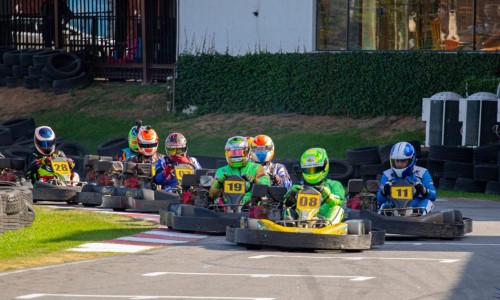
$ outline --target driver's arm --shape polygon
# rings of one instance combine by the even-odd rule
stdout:
[[[384,186],[388,181],[388,177],[384,174],[381,179],[380,184],[380,186],[377,192],[377,200],[379,204],[380,205],[387,202],[389,197],[382,194],[383,188],[384,190]]]
[[[435,186],[433,185],[433,181],[429,171],[425,171],[425,172],[421,180],[422,180],[422,183],[427,190],[428,194],[427,194],[426,198],[432,201],[435,201],[437,198],[437,192]]]

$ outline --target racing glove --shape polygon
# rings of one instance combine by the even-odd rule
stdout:
[[[388,181],[387,184],[386,182],[381,190],[381,192],[382,196],[386,196],[385,197],[389,195],[391,190],[391,185]]]
[[[173,166],[170,164],[164,164],[163,167],[163,177],[166,179],[170,179],[172,177],[173,173]]]
[[[272,185],[275,186],[282,186],[282,179],[278,176],[275,174],[269,174],[270,180],[272,181]]]
[[[428,191],[423,185],[421,182],[416,182],[414,185],[417,195],[419,194],[425,197],[428,193]]]
[[[253,182],[253,178],[254,180],[253,176],[252,176],[248,174],[242,174],[241,177],[246,180],[246,181],[250,183],[251,182]]]
[[[284,203],[289,206],[293,205],[292,201],[294,197],[298,194],[299,191],[303,189],[303,186],[299,185],[294,185],[285,193],[284,198]]]
[[[219,176],[221,177],[216,177],[217,181],[218,188],[217,186],[217,188],[221,189],[224,185],[225,180],[231,175],[229,175],[224,173]]]

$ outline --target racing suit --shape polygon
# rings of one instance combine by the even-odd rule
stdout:
[[[425,196],[417,193],[413,195],[413,199],[410,203],[410,207],[420,207],[425,208],[422,213],[430,213],[434,206],[433,202],[436,200],[437,196],[436,188],[434,187],[432,178],[428,170],[422,167],[415,166],[411,175],[404,178],[400,177],[397,177],[393,170],[391,169],[384,171],[380,182],[380,187],[377,193],[377,200],[381,209],[389,207],[394,207],[394,203],[390,202],[390,195],[384,196],[383,193],[384,185],[388,182],[392,184],[403,181],[412,185],[420,182],[426,188],[427,192]]]
[[[343,186],[339,181],[328,179],[324,179],[320,184],[313,186],[321,192],[322,203],[318,213],[318,217],[323,217],[331,222],[331,224],[336,224],[342,222],[344,215],[344,211],[342,207],[345,196],[345,190]],[[292,201],[297,197],[292,197],[305,187],[302,185],[293,185],[285,196],[285,205],[291,207],[295,207],[295,203]],[[295,211],[288,209],[285,213],[285,220],[287,215],[291,215],[292,220],[296,218]]]
[[[270,177],[272,187],[273,186],[282,186],[288,188],[292,187],[292,182],[290,178],[289,174],[285,166],[285,165],[278,163],[268,162],[262,164],[265,173]]]
[[[250,161],[243,166],[239,168],[226,165],[216,170],[216,172],[214,181],[209,191],[209,195],[211,199],[216,199],[220,196],[223,186],[223,181],[228,177],[234,175],[236,176],[247,177],[248,174],[252,179],[252,182],[248,184],[246,188],[246,192],[242,199],[242,203],[245,204],[250,200],[251,196],[251,183],[256,184],[262,184],[270,186],[271,184],[269,176],[264,172],[264,168],[260,164]]]
[[[174,172],[167,172],[166,175],[164,171],[166,166],[174,167],[180,164],[186,164],[191,166],[195,169],[200,169],[202,168],[196,158],[192,157],[184,156],[180,158],[175,158],[170,156],[166,156],[161,158],[156,162],[155,170],[156,176],[155,174],[154,180],[156,184],[161,185],[162,189],[171,192],[173,188],[178,185],[178,181],[176,177]]]
[[[27,171],[26,178],[30,180],[33,184],[41,179],[41,178],[48,177],[52,178],[54,175],[48,162],[47,158],[51,159],[56,157],[60,157],[67,158],[63,151],[56,150],[50,155],[42,155],[38,152],[34,152],[28,156],[27,163]],[[72,170],[74,167],[74,163],[72,159],[69,159],[68,162]]]

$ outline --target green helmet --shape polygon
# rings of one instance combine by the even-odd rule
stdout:
[[[128,137],[128,143],[129,147],[132,151],[137,153],[139,151],[138,148],[137,138],[138,130],[139,129],[138,126],[134,126],[130,129]]]
[[[325,150],[321,148],[312,148],[305,151],[301,157],[301,161],[300,162],[302,170],[302,174],[306,182],[310,184],[317,184],[321,182],[327,175],[329,171],[329,161],[328,156]]]
[[[240,136],[236,136],[229,138],[226,144],[225,149],[225,156],[227,161],[230,166],[238,168],[246,165],[249,160],[249,147],[248,142],[246,137]]]

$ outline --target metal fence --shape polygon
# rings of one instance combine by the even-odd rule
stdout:
[[[0,45],[15,45],[18,49],[29,48],[43,48],[47,47],[60,48],[73,53],[88,61],[93,68],[94,77],[121,79],[163,80],[171,75],[176,60],[177,16],[176,0],[10,0],[1,0],[0,5]]]

